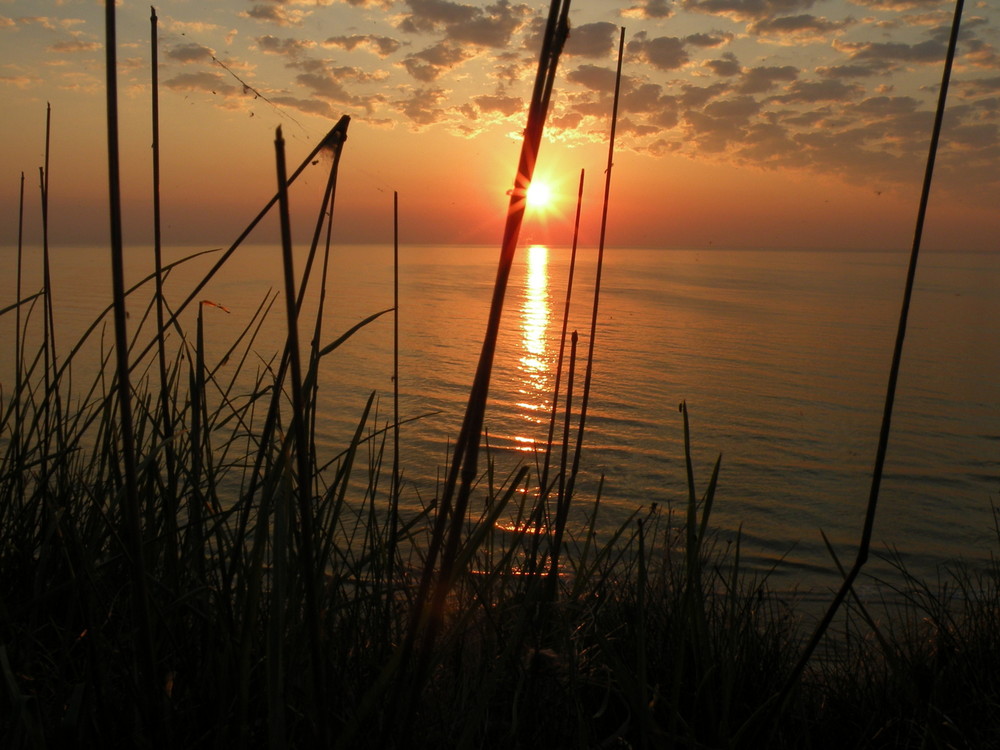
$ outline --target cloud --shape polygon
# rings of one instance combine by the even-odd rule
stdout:
[[[20,17],[16,19],[17,23],[21,25],[37,25],[49,30],[57,30],[57,23],[47,17],[36,17]]]
[[[431,82],[475,56],[476,52],[465,47],[447,42],[441,42],[419,52],[408,55],[401,64],[413,78],[423,82]]]
[[[713,48],[721,46],[731,41],[734,37],[733,33],[713,32],[711,33],[697,33],[686,36],[684,39],[685,44],[702,48]]]
[[[815,0],[681,0],[682,6],[685,10],[723,16],[738,21],[750,21],[763,19],[811,7]]]
[[[674,14],[667,0],[641,0],[637,5],[631,6],[621,12],[622,17],[647,19],[666,19]]]
[[[374,35],[352,35],[348,36],[330,37],[323,42],[323,47],[338,47],[350,51],[358,47],[365,49],[384,59],[394,53],[400,48],[401,43],[391,37]]]
[[[50,51],[64,53],[89,52],[102,49],[103,45],[99,42],[93,41],[71,40],[56,43],[47,48]]]
[[[860,86],[853,84],[846,84],[838,79],[829,79],[822,81],[795,81],[785,90],[789,93],[779,96],[773,97],[773,101],[787,103],[844,102],[856,97],[862,90]]]
[[[717,83],[705,87],[689,84],[683,84],[681,87],[681,93],[679,99],[682,105],[689,108],[696,108],[701,107],[711,99],[720,95],[729,90],[729,86],[724,83]]]
[[[744,70],[737,89],[742,93],[749,94],[766,92],[774,88],[778,82],[789,82],[794,81],[798,78],[799,70],[793,66],[761,66]]]
[[[609,22],[597,22],[579,26],[572,29],[564,50],[565,54],[589,58],[607,58],[616,50],[619,36],[619,27]]]
[[[291,38],[286,38],[282,39],[272,35],[265,35],[255,39],[257,46],[261,51],[269,54],[282,55],[293,57],[303,54],[315,46],[315,42],[308,40],[302,40]]]
[[[664,96],[662,87],[658,84],[648,83],[637,85],[633,81],[628,81],[621,96],[621,108],[623,112],[640,113],[650,113],[662,110],[666,103],[673,103],[673,98]]]
[[[997,147],[1000,137],[1000,130],[996,123],[981,123],[979,124],[971,124],[949,127],[947,131],[947,142],[949,146],[953,146],[963,150],[983,150]]]
[[[859,65],[852,64],[848,65],[838,65],[826,67],[818,67],[815,72],[822,77],[827,78],[862,78],[869,77],[880,74],[880,71],[873,67],[866,65]]]
[[[608,93],[613,92],[615,85],[616,71],[600,66],[585,64],[567,74],[567,78],[570,82],[579,84],[590,90]]]
[[[547,122],[547,130],[554,130],[558,131],[569,130],[574,130],[578,128],[583,119],[583,115],[577,112],[567,112],[567,113],[555,115],[549,118]]]
[[[869,97],[851,106],[848,111],[861,115],[864,119],[873,118],[880,119],[898,116],[904,114],[909,114],[917,110],[918,104],[917,100],[911,97],[905,96],[890,97],[886,96]]]
[[[315,99],[303,99],[285,95],[270,97],[271,102],[277,105],[293,108],[303,113],[322,116],[331,118],[335,116],[335,112],[328,102]]]
[[[1000,76],[993,76],[995,77],[984,78],[962,82],[959,84],[963,90],[967,90],[974,95],[1000,93]]]
[[[799,44],[805,42],[815,42],[822,41],[829,36],[840,32],[854,23],[853,18],[847,18],[841,21],[831,21],[827,19],[807,14],[761,19],[750,24],[747,30],[751,34],[772,39],[784,44]]]
[[[186,43],[188,44],[176,45],[168,49],[165,56],[169,59],[184,63],[193,62],[202,62],[211,61],[214,56],[214,52],[209,48],[197,43]]]
[[[691,60],[681,39],[674,37],[659,37],[648,39],[645,32],[640,32],[627,44],[628,51],[638,59],[644,61],[661,70],[675,70],[681,68]]]
[[[661,132],[661,128],[653,125],[635,123],[630,118],[624,117],[618,124],[617,131],[624,135],[632,135],[638,137],[643,137],[653,135]]]
[[[40,79],[25,75],[20,76],[0,76],[0,83],[12,86],[21,89],[26,89],[40,82]]]
[[[446,90],[435,88],[421,88],[412,91],[408,97],[396,101],[392,103],[393,108],[405,116],[418,127],[425,127],[442,121],[446,115],[442,106],[446,99]]]
[[[496,95],[484,95],[473,98],[473,101],[481,112],[488,112],[497,113],[508,117],[522,112],[524,108],[524,104],[522,99],[518,97],[511,97],[501,94]]]
[[[222,73],[204,71],[202,72],[180,74],[164,82],[165,86],[171,89],[182,91],[199,91],[228,96],[240,93],[241,89],[230,83]]]
[[[508,45],[513,34],[522,28],[532,14],[530,8],[524,4],[513,5],[507,0],[499,0],[495,4],[481,7],[452,2],[448,0],[405,0],[411,11],[399,23],[398,28],[407,33],[430,33],[444,30],[446,40],[484,47],[500,48]]]
[[[901,11],[928,8],[935,8],[944,4],[944,0],[849,0],[856,5],[887,11]]]
[[[710,60],[703,63],[703,65],[711,70],[716,75],[722,77],[729,77],[741,74],[742,67],[733,53],[724,53],[721,59]]]
[[[367,103],[366,99],[349,92],[344,85],[344,76],[338,76],[330,71],[318,73],[301,73],[296,76],[296,81],[301,85],[310,90],[314,95],[335,103],[357,106],[365,106]]]
[[[938,63],[944,59],[946,47],[943,43],[935,40],[928,40],[915,44],[908,44],[900,42],[874,42],[862,43],[834,42],[834,48],[849,55],[850,60],[869,61],[883,67],[889,67],[898,62],[927,63]]]
[[[251,9],[240,14],[241,16],[264,22],[273,23],[280,26],[301,26],[304,19],[309,13],[299,10],[287,8],[280,4],[256,4]]]

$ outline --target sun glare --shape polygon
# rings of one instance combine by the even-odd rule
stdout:
[[[529,186],[526,194],[527,206],[534,209],[545,209],[549,207],[553,200],[553,192],[551,188],[547,183],[535,179]]]

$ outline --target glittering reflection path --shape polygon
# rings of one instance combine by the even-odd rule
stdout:
[[[534,451],[539,434],[539,426],[546,421],[551,395],[551,362],[547,352],[550,315],[549,270],[549,250],[546,246],[534,245],[527,249],[527,265],[523,296],[520,312],[521,350],[517,367],[519,378],[517,407],[520,418],[524,420],[514,437],[516,450]]]

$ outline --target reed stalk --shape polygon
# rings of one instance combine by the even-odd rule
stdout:
[[[122,468],[124,473],[124,485],[121,500],[123,524],[121,534],[131,561],[131,578],[135,624],[137,633],[138,669],[136,683],[146,725],[156,746],[166,742],[162,718],[162,683],[156,667],[145,567],[137,481],[136,450],[130,398],[128,347],[126,320],[118,134],[116,35],[115,0],[105,0],[108,165],[110,225],[115,344]]]
[[[929,146],[901,306],[898,322],[870,488],[862,532],[854,562],[802,653],[782,692],[783,697],[787,696],[792,686],[800,677],[868,558],[878,503],[880,487],[890,432],[894,401],[913,288],[936,157],[945,110],[948,90],[958,39],[964,0],[956,0],[955,7]]]
[[[588,354],[581,401],[576,444],[571,471],[566,482],[565,495],[562,502],[567,504],[571,503],[580,466],[591,387],[603,266],[612,173],[620,94],[625,36],[626,29],[621,26],[611,120],[602,212],[590,331],[588,345]]]
[[[187,307],[197,299],[203,289],[227,262],[269,212],[278,202],[277,192],[247,225],[202,278],[183,301],[174,309],[165,325],[169,327],[177,325],[178,318]],[[334,148],[339,141],[345,128],[344,119],[350,120],[345,115],[310,152],[287,178],[286,187],[290,187],[323,149]],[[136,362],[141,361],[156,344],[155,340],[147,344],[136,358]]]
[[[551,0],[517,171],[509,204],[486,332],[461,428],[438,504],[416,595],[403,641],[377,682],[366,694],[363,710],[369,710],[381,697],[380,692],[395,682],[389,704],[400,705],[398,727],[399,737],[405,737],[411,723],[414,697],[419,693],[432,658],[431,649],[440,626],[445,601],[452,586],[459,555],[459,543],[465,526],[468,501],[478,473],[478,458],[486,403],[506,289],[524,215],[526,196],[533,174],[559,58],[568,33],[569,0]],[[393,677],[398,670],[407,666],[416,645],[418,656],[409,681]]]
[[[549,599],[554,601],[556,594],[556,583],[558,579],[559,560],[563,537],[568,517],[569,499],[566,489],[566,474],[570,443],[573,391],[575,380],[575,367],[577,355],[578,332],[574,330],[571,339],[571,348],[566,393],[566,400],[559,480],[559,490],[557,496],[557,509],[554,528],[549,530],[551,543],[550,555],[549,590]]]
[[[178,544],[177,495],[178,483],[174,442],[174,425],[169,392],[170,382],[168,377],[165,344],[166,329],[164,309],[160,184],[159,86],[158,65],[158,19],[155,7],[151,6],[150,20],[152,169],[153,230],[155,287],[157,360],[160,386],[160,421],[165,450],[167,477],[167,487],[164,494],[165,550],[169,576],[175,579],[177,574],[176,565]]]
[[[306,617],[312,665],[313,710],[318,711],[325,705],[325,693],[316,592],[319,576],[315,566],[315,539],[312,500],[312,471],[311,450],[307,435],[307,404],[304,394],[298,335],[298,310],[292,252],[291,229],[285,160],[284,141],[280,126],[276,130],[275,147],[287,320],[287,348],[289,356],[293,413],[292,418],[296,464],[295,487],[299,509],[298,529],[301,560],[301,572],[304,580]],[[320,721],[319,728],[326,726]]]
[[[420,622],[425,618],[430,618],[421,649],[426,654],[434,638],[442,606],[449,590],[469,497],[477,475],[479,450],[486,403],[507,285],[516,249],[525,208],[527,190],[532,180],[559,57],[569,32],[568,17],[569,0],[552,0],[545,33],[517,170],[511,195],[485,337],[462,425],[440,502],[436,524],[431,538],[417,601],[424,602],[430,589],[439,551],[441,555],[441,564],[429,609],[415,608],[406,643],[411,641]],[[457,494],[452,509],[452,498]]]
[[[24,203],[24,194],[25,176],[23,170],[20,175],[18,213],[17,267],[16,272],[15,352],[14,424],[12,437],[15,465],[22,464],[23,447],[21,436],[23,377],[22,326],[21,306],[22,302]],[[17,495],[23,495],[23,476],[19,476],[17,484]]]
[[[398,213],[399,205],[398,191],[394,191],[393,196],[393,370],[393,458],[390,497],[388,542],[387,547],[387,574],[390,579],[395,578],[398,540],[400,477],[400,424],[399,401],[399,217]]]
[[[549,494],[549,473],[555,429],[558,413],[558,405],[567,331],[575,273],[582,205],[585,171],[581,169],[573,230],[571,254],[562,324],[559,340],[560,344],[555,370],[555,379],[553,389],[553,399],[542,469],[540,473],[538,504],[535,523],[536,531],[529,565],[534,569],[543,525],[548,523],[546,508]]]

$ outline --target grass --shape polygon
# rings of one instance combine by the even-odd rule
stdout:
[[[801,614],[741,567],[741,540],[716,536],[711,521],[721,456],[707,480],[693,473],[688,405],[680,405],[688,495],[682,507],[642,507],[606,538],[598,534],[602,498],[573,496],[584,418],[574,410],[576,333],[567,359],[561,444],[550,437],[539,478],[526,467],[501,467],[479,442],[490,367],[483,364],[447,481],[420,511],[401,512],[397,451],[385,452],[402,416],[379,428],[372,393],[351,438],[335,456],[322,453],[314,436],[322,369],[343,343],[388,310],[334,336],[321,328],[337,171],[349,124],[345,117],[288,177],[280,134],[276,142],[278,193],[180,304],[170,307],[162,282],[181,261],[161,268],[130,290],[120,284],[108,308],[58,361],[51,311],[58,301],[47,279],[40,294],[23,294],[0,310],[15,317],[14,386],[0,394],[0,745],[6,748],[67,747],[414,747],[558,748],[617,747],[1000,747],[1000,566],[978,574],[957,566],[933,586],[905,575],[876,607],[850,594],[843,617],[808,644]],[[282,219],[287,344],[255,370],[258,331],[279,296],[267,297],[218,360],[205,349],[205,328],[223,326],[218,304],[199,301],[193,339],[180,327],[180,316],[275,204]],[[290,186],[322,147],[334,156],[304,270],[293,268],[287,206]],[[554,2],[519,177],[530,181],[569,4]],[[301,342],[303,300],[311,288],[320,297],[309,343]],[[83,383],[72,368],[86,347],[100,347],[101,363]],[[111,314],[117,315],[114,350],[94,340]],[[125,301],[143,312],[127,339],[122,314]],[[502,258],[514,254],[518,229],[508,225]],[[588,519],[577,527],[567,520],[571,503]],[[309,281],[322,248],[319,280]]]

